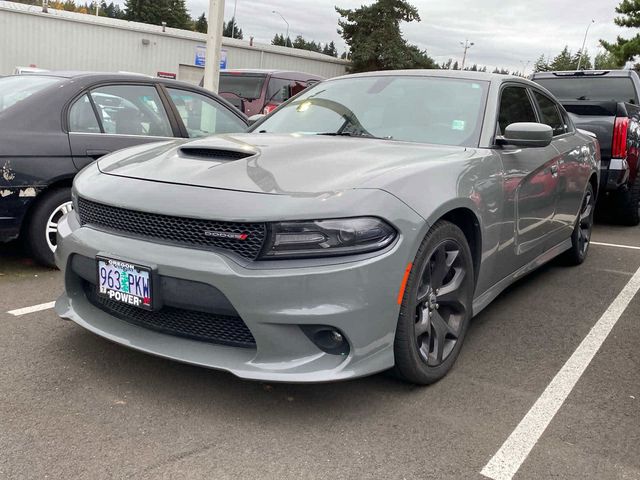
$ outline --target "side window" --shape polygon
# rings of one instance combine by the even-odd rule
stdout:
[[[567,132],[567,126],[565,123],[555,102],[550,99],[546,96],[534,90],[534,96],[538,104],[541,114],[541,123],[548,125],[552,127],[554,136],[562,135]]]
[[[100,127],[94,111],[91,105],[88,95],[85,94],[76,101],[71,107],[69,111],[69,132],[86,133],[93,133],[97,134],[101,133]]]
[[[269,82],[266,98],[267,102],[281,103],[289,99],[285,97],[283,88],[290,86],[294,87],[295,83],[294,81],[275,78],[272,77]]]
[[[99,111],[104,129],[107,134],[172,137],[173,133],[166,113],[155,87],[147,85],[113,85],[96,88],[91,92],[91,96]]]
[[[498,121],[501,133],[503,133],[509,124],[521,122],[537,122],[535,112],[525,88],[519,87],[506,87],[502,92],[499,113],[499,119]]]
[[[245,131],[247,127],[239,118],[222,105],[203,95],[190,91],[168,88],[169,95],[174,103],[188,132],[189,138],[196,138],[221,133],[235,133]]]

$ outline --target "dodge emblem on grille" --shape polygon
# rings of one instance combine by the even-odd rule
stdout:
[[[227,232],[209,231],[204,231],[204,235],[208,237],[221,238],[237,240],[246,240],[250,235],[246,233],[231,233]]]

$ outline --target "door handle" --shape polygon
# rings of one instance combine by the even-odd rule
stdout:
[[[105,150],[87,150],[86,152],[87,156],[92,158],[96,160],[103,156],[108,154],[112,152]]]
[[[553,177],[557,177],[559,169],[557,164],[555,164],[550,167],[550,170]]]

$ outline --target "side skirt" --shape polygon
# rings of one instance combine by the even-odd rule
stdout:
[[[571,248],[571,238],[568,238],[561,243],[545,252],[541,255],[515,272],[501,280],[473,301],[473,316],[477,315],[483,310],[501,293],[509,286],[525,276]]]

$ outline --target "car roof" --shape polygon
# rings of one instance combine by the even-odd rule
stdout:
[[[31,72],[22,74],[16,76],[22,76],[51,77],[58,78],[62,80],[81,80],[87,83],[98,82],[106,82],[113,81],[117,82],[136,81],[151,81],[155,83],[161,83],[170,86],[178,86],[187,87],[195,89],[202,89],[202,87],[192,84],[176,80],[146,75],[138,73],[120,72],[113,73],[107,72],[68,71],[46,71],[42,72]]]
[[[463,79],[496,83],[511,82],[520,82],[538,87],[538,85],[525,78],[512,75],[482,72],[439,69],[414,69],[410,70],[400,70],[380,71],[352,74],[334,78],[337,79],[382,76],[412,76],[433,77],[459,79]]]
[[[307,78],[323,78],[317,75],[304,72],[290,70],[268,69],[230,69],[228,70],[223,70],[219,73],[224,74],[240,74],[245,73],[250,74],[291,75],[299,76]]]

